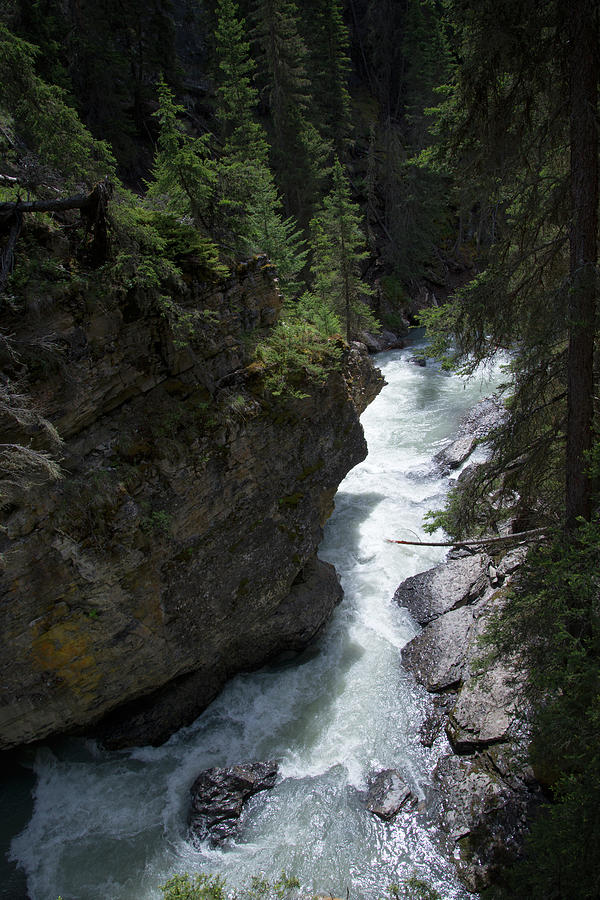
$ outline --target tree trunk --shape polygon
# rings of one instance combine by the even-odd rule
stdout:
[[[575,526],[578,517],[589,519],[591,512],[591,483],[586,471],[588,464],[587,455],[592,448],[594,389],[593,366],[597,275],[598,179],[598,143],[597,126],[599,59],[598,36],[598,14],[596,0],[564,0],[564,11],[569,30],[569,57],[571,223],[570,234],[570,283],[568,307],[569,325],[567,392],[566,523],[569,530]]]

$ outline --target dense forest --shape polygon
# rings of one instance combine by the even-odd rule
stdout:
[[[475,5],[464,0],[203,0],[0,0],[0,289],[4,329],[0,331],[3,503],[26,483],[57,477],[57,434],[27,402],[27,381],[36,365],[52,365],[52,346],[15,347],[10,340],[10,320],[31,312],[30,278],[49,286],[95,279],[96,289],[126,297],[135,288],[168,318],[183,341],[203,325],[202,310],[191,311],[177,300],[189,274],[214,281],[254,254],[266,253],[276,268],[285,306],[272,338],[255,349],[273,392],[294,391],[294,372],[301,367],[315,376],[337,363],[340,343],[382,328],[401,333],[420,316],[443,363],[470,372],[502,350],[511,354],[504,399],[509,414],[490,436],[490,458],[457,485],[445,509],[432,514],[431,529],[442,525],[452,538],[543,527],[545,538],[533,552],[490,637],[493,652],[517,655],[527,666],[533,766],[548,796],[533,825],[524,858],[492,896],[593,898],[600,893],[600,670],[598,468],[595,337],[598,282],[598,86],[600,75],[598,8],[594,0],[483,0]],[[51,251],[55,233],[68,234],[69,253],[58,260]],[[33,449],[13,437],[22,431],[44,435]]]

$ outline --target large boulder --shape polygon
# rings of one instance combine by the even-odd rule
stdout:
[[[487,398],[482,401],[461,420],[457,435],[454,440],[435,455],[434,460],[444,475],[456,469],[466,461],[479,443],[485,440],[490,431],[497,427],[502,421],[505,415],[504,407],[494,398]]]
[[[412,792],[403,779],[401,773],[394,769],[386,769],[370,777],[367,791],[363,798],[367,809],[375,815],[386,821],[393,818],[412,796]]]
[[[487,567],[489,560],[487,554],[478,553],[474,555],[451,560],[407,579],[400,585],[394,596],[394,600],[402,607],[406,607],[415,620],[421,625],[425,625],[442,615],[470,603],[481,595],[482,589],[487,586]]]
[[[235,835],[244,805],[255,794],[272,788],[275,784],[279,768],[275,761],[249,763],[228,768],[212,768],[200,773],[191,788],[191,806],[189,816],[189,826],[192,839],[197,843],[207,840],[214,846]]]
[[[493,884],[504,867],[520,855],[528,818],[539,799],[539,793],[533,783],[514,777],[507,779],[502,778],[496,768],[493,759],[484,753],[469,757],[446,756],[437,764],[433,779],[434,790],[439,800],[440,822],[448,836],[458,875],[470,891],[478,892]]]
[[[508,739],[515,724],[515,701],[523,682],[515,672],[502,664],[497,663],[484,672],[467,680],[463,686],[454,705],[449,714],[446,732],[455,751],[459,753],[471,752],[487,745],[502,742]]]
[[[402,659],[404,667],[413,673],[417,681],[431,692],[439,692],[458,687],[462,682],[466,664],[464,648],[468,644],[474,623],[474,611],[468,607],[462,607],[450,611],[445,615],[435,620],[402,649]]]

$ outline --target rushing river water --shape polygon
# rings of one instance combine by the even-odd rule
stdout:
[[[30,900],[130,900],[159,900],[160,886],[171,873],[200,870],[222,874],[232,886],[258,873],[276,878],[283,870],[298,877],[307,890],[360,900],[385,897],[387,886],[414,873],[429,880],[446,900],[465,897],[423,813],[407,808],[390,824],[369,815],[358,796],[370,773],[392,767],[399,769],[418,797],[424,797],[439,748],[424,749],[417,738],[426,698],[400,666],[400,648],[418,631],[408,615],[391,601],[400,581],[438,562],[444,550],[395,546],[384,539],[421,537],[423,513],[441,505],[447,485],[430,463],[433,455],[455,431],[460,417],[491,389],[489,383],[445,375],[432,366],[422,368],[408,360],[415,349],[382,354],[376,359],[389,384],[362,417],[370,455],[342,482],[319,555],[336,565],[346,596],[323,635],[303,655],[289,663],[237,677],[194,724],[177,732],[165,745],[108,753],[92,742],[68,740],[37,751],[33,765],[37,778],[32,816],[11,845],[11,857],[25,870]],[[202,769],[252,760],[278,759],[281,777],[273,791],[255,796],[245,812],[239,839],[224,850],[194,849],[185,838],[190,783]]]

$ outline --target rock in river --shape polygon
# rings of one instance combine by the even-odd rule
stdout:
[[[195,843],[208,839],[215,846],[235,834],[243,806],[250,797],[259,792],[270,789],[275,785],[279,767],[275,761],[242,764],[227,768],[212,768],[201,772],[191,787],[192,798],[189,819],[190,832]]]
[[[410,789],[403,780],[399,772],[394,769],[389,769],[380,772],[370,778],[368,789],[364,796],[365,804],[368,810],[380,818],[386,820],[393,818],[412,795]]]

